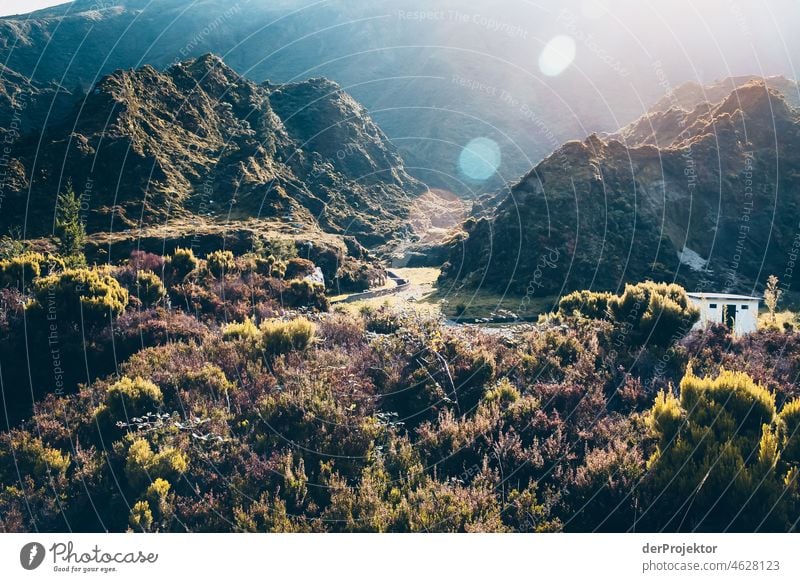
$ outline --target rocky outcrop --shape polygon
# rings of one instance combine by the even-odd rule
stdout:
[[[216,56],[208,55],[159,71],[149,66],[136,70],[120,70],[102,79],[61,123],[47,127],[42,134],[27,135],[15,145],[13,162],[22,168],[25,187],[11,188],[6,194],[0,229],[23,222],[27,215],[26,232],[31,236],[46,234],[51,228],[56,196],[70,180],[78,194],[83,196],[85,218],[90,232],[123,230],[197,216],[224,219],[267,218],[298,226],[320,226],[328,232],[355,236],[362,244],[373,246],[386,243],[401,231],[409,198],[425,191],[425,187],[407,174],[395,150],[364,109],[333,82],[317,79],[285,86],[259,85],[239,76]]]
[[[715,104],[696,105],[690,112],[677,107],[653,112],[611,137],[591,136],[584,141],[567,143],[530,171],[488,215],[466,221],[463,234],[453,240],[443,277],[470,286],[526,294],[547,294],[586,288],[615,290],[627,282],[649,279],[680,282],[693,287],[704,286],[718,290],[751,291],[773,273],[794,288],[800,287],[800,276],[793,280],[793,263],[800,235],[798,197],[800,190],[800,114],[762,80],[745,84]]]

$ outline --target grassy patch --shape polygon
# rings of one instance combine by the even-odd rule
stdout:
[[[767,329],[771,327],[783,330],[786,324],[796,326],[798,321],[797,318],[797,312],[789,310],[777,311],[775,314],[775,319],[774,321],[768,310],[764,309],[759,313],[758,324],[758,329]]]
[[[423,301],[439,303],[442,311],[448,318],[455,318],[459,317],[467,319],[508,317],[512,314],[522,318],[534,318],[540,314],[552,311],[557,305],[558,298],[554,296],[548,296],[528,298],[509,295],[501,295],[485,291],[448,291],[438,290]]]
[[[426,268],[408,268],[390,269],[401,277],[407,280],[413,285],[428,285],[435,286],[437,280],[441,272],[440,268]]]

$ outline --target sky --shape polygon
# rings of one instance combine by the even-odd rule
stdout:
[[[17,14],[21,14],[47,7],[65,3],[68,0],[4,0],[0,5],[0,16],[3,16]]]

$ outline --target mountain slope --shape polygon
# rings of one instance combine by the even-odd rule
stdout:
[[[552,5],[512,0],[358,0],[229,2],[225,0],[83,0],[20,17],[0,19],[0,61],[40,85],[55,82],[72,90],[88,91],[104,74],[149,64],[161,70],[177,62],[211,52],[221,55],[235,71],[258,82],[290,83],[317,75],[335,80],[361,103],[402,152],[410,172],[433,187],[446,189],[470,197],[511,185],[541,159],[569,139],[582,139],[593,131],[613,131],[639,117],[663,92],[664,84],[682,82],[702,71],[711,78],[756,70],[792,74],[785,55],[797,54],[795,34],[782,34],[786,46],[737,53],[741,42],[725,40],[717,55],[701,42],[707,35],[697,29],[702,18],[651,28],[646,35],[631,35],[650,13],[650,3],[635,3],[599,21],[583,16],[584,0],[566,0]],[[476,137],[496,141],[502,154],[497,172],[489,178],[470,177],[459,162],[464,149]],[[575,64],[556,77],[541,73],[538,60],[547,42],[558,35],[572,36],[576,44]],[[707,1],[693,8],[711,15],[720,27],[738,31],[736,15],[726,7],[715,9],[723,0]],[[743,3],[736,9],[767,34],[790,24],[762,22],[767,12]],[[695,47],[691,64],[685,61],[685,51]]]
[[[112,231],[196,216],[222,219],[264,217],[301,224],[317,225],[330,232],[355,236],[366,245],[386,243],[401,229],[409,197],[423,192],[426,188],[407,174],[396,151],[358,103],[330,81],[317,79],[285,86],[258,85],[239,76],[217,57],[208,55],[175,65],[162,73],[149,66],[133,71],[118,71],[102,79],[63,122],[48,127],[42,136],[32,135],[22,138],[14,147],[18,181],[11,192],[7,192],[0,229],[25,221],[28,237],[51,231],[56,195],[70,179],[78,193],[83,193],[89,231]]]
[[[616,289],[626,282],[648,279],[669,280],[721,290],[751,291],[772,272],[782,277],[787,285],[800,287],[791,277],[791,258],[798,233],[800,177],[800,115],[762,81],[746,84],[717,104],[705,106],[706,112],[670,110],[651,114],[637,125],[659,127],[660,148],[647,142],[624,145],[621,141],[593,136],[584,141],[566,143],[525,177],[488,217],[467,221],[464,234],[453,243],[443,277],[473,287],[481,286],[518,293],[545,294],[580,288]]]

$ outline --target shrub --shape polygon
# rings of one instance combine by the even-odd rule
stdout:
[[[800,463],[800,399],[785,404],[779,415],[782,431],[782,458],[786,461],[792,463]]]
[[[297,247],[294,241],[290,239],[277,238],[266,241],[263,250],[264,254],[271,255],[280,261],[286,261],[297,256]]]
[[[133,250],[129,258],[128,263],[135,271],[151,271],[155,273],[162,273],[165,264],[165,260],[163,256],[143,251]]]
[[[153,523],[153,515],[147,500],[140,500],[135,503],[131,510],[129,521],[131,527],[146,532],[151,530]]]
[[[182,281],[188,275],[197,269],[199,262],[192,249],[188,249],[178,248],[165,262],[166,267],[170,269],[173,275],[178,281]]]
[[[7,444],[9,449],[0,452],[0,481],[3,476],[4,470],[12,467],[14,475],[18,472],[38,478],[48,475],[64,477],[70,465],[70,455],[59,450],[45,445],[40,438],[33,437],[26,433],[13,433],[9,441],[0,440],[5,450]],[[11,465],[8,468],[3,465]]]
[[[215,396],[221,396],[233,392],[236,385],[227,378],[223,370],[214,364],[206,363],[198,370],[189,371],[184,378],[183,387],[192,390],[211,392]]]
[[[146,484],[153,483],[159,478],[169,481],[178,478],[188,470],[188,459],[184,453],[173,448],[168,447],[157,453],[154,453],[148,441],[142,438],[136,438],[129,447],[125,467],[125,474],[132,487],[137,491],[142,489]]]
[[[76,321],[84,320],[90,325],[102,322],[122,314],[128,303],[129,295],[116,279],[95,269],[69,269],[62,272],[37,279],[34,284],[34,295],[39,308],[56,309],[59,316],[64,316]]]
[[[287,279],[300,279],[312,275],[315,271],[316,267],[312,261],[305,259],[296,257],[291,259],[287,262],[284,277]]]
[[[239,340],[243,339],[248,340],[257,341],[261,338],[261,333],[257,325],[249,318],[240,323],[230,323],[223,327],[222,332],[223,339],[228,340]]]
[[[785,530],[787,515],[791,514],[792,495],[784,495],[788,469],[779,467],[780,450],[774,396],[745,374],[723,370],[716,378],[697,378],[689,369],[681,382],[679,398],[662,393],[653,405],[648,418],[649,427],[657,441],[656,450],[648,461],[651,471],[646,488],[652,505],[644,517],[650,527],[668,530],[703,531],[724,531]],[[793,416],[790,406],[787,416]]]
[[[485,395],[485,402],[496,402],[506,404],[510,404],[515,402],[520,399],[521,396],[517,388],[513,386],[507,378],[503,378],[495,387],[487,391]]]
[[[289,321],[271,320],[263,322],[259,328],[262,335],[261,340],[261,346],[266,355],[275,356],[287,353],[294,350],[301,351],[309,347],[314,339],[315,327],[308,319],[300,317]]]
[[[576,291],[561,298],[558,305],[558,312],[566,317],[576,313],[591,319],[601,319],[607,316],[609,300],[614,296],[610,293],[586,291]]]
[[[401,318],[399,314],[385,307],[381,307],[376,309],[365,305],[360,312],[365,321],[365,327],[368,332],[386,335],[395,333],[402,328]]]
[[[70,182],[64,192],[58,196],[55,232],[59,240],[59,251],[61,255],[71,260],[70,264],[77,266],[85,263],[83,252],[86,241],[86,233],[85,226],[81,218],[81,207],[80,198],[75,193]]]
[[[156,478],[148,487],[146,493],[148,500],[156,504],[167,496],[171,487],[169,482],[161,478]]]
[[[564,316],[579,315],[592,319],[602,319],[609,318],[618,328],[627,345],[640,346],[647,343],[660,347],[666,347],[688,333],[699,318],[699,312],[689,299],[684,289],[676,284],[653,283],[649,281],[633,285],[626,285],[624,292],[619,297],[611,294],[586,291],[578,291],[565,296],[559,303],[558,313]]]
[[[166,290],[160,278],[154,273],[150,271],[139,271],[136,275],[136,295],[143,305],[147,307],[152,307],[161,301],[166,295]]]
[[[621,296],[613,297],[609,300],[609,308],[616,323],[628,327],[632,330],[631,344],[640,345],[646,342],[658,346],[667,346],[689,332],[699,318],[699,310],[692,304],[683,288],[678,285],[646,282],[635,285],[626,285],[625,290]]]
[[[228,273],[235,271],[236,267],[236,263],[233,253],[229,251],[218,250],[211,253],[206,257],[207,267],[210,273],[217,278],[222,278]]]
[[[38,278],[42,273],[42,268],[46,261],[46,257],[39,253],[27,252],[18,256],[0,261],[0,286],[5,287],[14,287],[21,290],[25,287],[30,286],[35,278]]]
[[[283,278],[286,271],[286,264],[281,261],[276,260],[274,256],[271,255],[265,258],[263,257],[254,257],[254,271],[263,276],[270,277]]]
[[[259,268],[265,271],[263,274],[271,277],[282,278],[285,276],[287,265],[284,261],[277,259],[272,255],[269,255],[265,260],[264,258],[265,263],[259,263],[260,267]]]
[[[23,237],[21,228],[17,226],[10,229],[8,234],[0,236],[0,260],[4,260],[14,258],[23,254],[29,250],[29,243]]]
[[[379,267],[345,257],[339,266],[335,273],[335,277],[333,281],[334,286],[341,292],[361,292],[367,290],[372,287],[377,287],[385,284],[387,276],[386,271]]]
[[[127,419],[157,410],[163,404],[163,395],[161,389],[156,385],[148,380],[137,377],[133,379],[123,376],[120,380],[110,386],[106,393],[105,403],[114,419],[120,420]]]
[[[306,280],[296,280],[290,280],[284,292],[283,298],[287,306],[294,307],[306,307],[315,308],[323,311],[327,310],[329,306],[329,302],[325,294],[325,289],[323,285]]]

